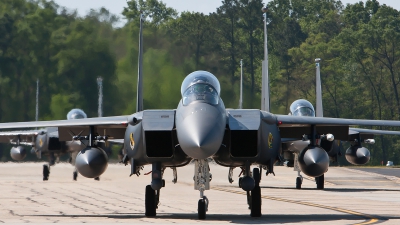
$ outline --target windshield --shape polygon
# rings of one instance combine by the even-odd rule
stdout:
[[[315,115],[314,110],[311,109],[307,107],[302,107],[298,108],[298,109],[294,111],[292,115],[295,116],[307,116],[314,117]]]
[[[308,116],[315,117],[315,111],[313,105],[308,101],[304,99],[298,99],[291,104],[290,109],[290,115],[297,116]]]
[[[211,85],[204,83],[199,83],[191,86],[184,92],[182,100],[183,105],[187,105],[194,101],[200,101],[215,105],[219,103],[218,102],[219,97],[217,92]]]

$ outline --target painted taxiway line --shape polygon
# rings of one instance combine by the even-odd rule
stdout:
[[[262,195],[262,198],[265,199],[284,202],[297,204],[314,207],[326,209],[335,211],[349,214],[361,217],[367,221],[360,223],[353,224],[356,225],[362,225],[373,224],[379,222],[379,219],[371,215],[366,214],[350,210],[340,208],[336,207],[327,206],[313,203],[286,199],[282,198],[273,197],[264,195]],[[210,189],[226,192],[244,195],[246,195],[246,192],[242,191],[238,191],[217,187],[213,187]]]

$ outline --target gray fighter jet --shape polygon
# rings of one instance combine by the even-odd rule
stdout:
[[[334,137],[329,133],[321,138],[319,144],[327,153],[331,162],[337,162],[337,157],[342,155],[341,151],[342,145],[342,141],[347,141],[352,145],[346,150],[345,155],[347,161],[354,165],[363,165],[369,162],[370,157],[370,153],[368,149],[362,146],[362,143],[369,144],[375,144],[374,135],[400,135],[400,132],[396,131],[366,129],[354,128],[350,127],[348,131],[348,136],[347,140],[339,140],[333,141]],[[304,99],[299,99],[291,103],[289,115],[296,116],[323,117],[323,109],[321,83],[320,72],[320,58],[315,59],[316,65],[316,99],[317,111],[315,111],[313,105],[308,101]],[[286,138],[282,138],[282,155],[285,162],[284,164],[289,167],[294,167],[294,170],[298,172],[298,176],[296,180],[296,188],[300,189],[302,184],[303,178],[300,173],[302,170],[299,163],[299,156],[309,144],[309,140],[291,140]],[[324,174],[315,178],[317,189],[324,189]],[[308,171],[306,174],[317,172],[313,168],[312,171]]]
[[[320,146],[320,140],[331,133],[338,140],[348,140],[349,126],[354,125],[387,126],[400,126],[400,121],[368,120],[278,115],[259,109],[226,109],[220,96],[221,88],[218,79],[211,73],[204,71],[196,71],[188,75],[183,81],[181,87],[182,98],[178,101],[178,109],[164,110],[144,110],[142,94],[142,33],[140,28],[139,49],[139,69],[136,113],[131,115],[73,120],[6,123],[0,123],[0,129],[10,129],[30,127],[58,127],[59,141],[67,141],[72,139],[87,141],[87,147],[80,151],[76,158],[76,168],[81,175],[90,178],[99,177],[107,168],[107,154],[98,146],[98,142],[114,138],[124,138],[124,163],[130,163],[130,174],[139,175],[143,165],[152,165],[151,181],[145,190],[145,216],[155,216],[160,198],[160,190],[166,185],[163,176],[164,170],[169,167],[174,170],[174,182],[177,181],[176,168],[186,166],[193,160],[194,172],[194,187],[201,192],[198,202],[198,219],[205,219],[209,202],[204,192],[210,188],[210,176],[209,159],[213,159],[218,164],[228,168],[228,179],[232,180],[232,169],[239,166],[243,171],[239,186],[246,192],[251,216],[261,217],[261,169],[265,169],[269,173],[274,173],[274,164],[279,158],[282,143],[281,138],[289,138],[293,140],[309,140],[309,143],[298,156],[301,170],[306,174],[313,177],[319,177],[327,171],[329,164],[329,157],[325,149]],[[140,21],[141,28],[143,16]]]
[[[50,166],[52,166],[59,161],[59,157],[64,154],[70,154],[70,158],[69,162],[74,166],[76,154],[86,146],[78,141],[60,141],[58,137],[58,131],[56,127],[48,127],[43,129],[35,130],[12,131],[4,132],[0,132],[0,143],[9,143],[13,145],[10,151],[11,158],[17,161],[21,161],[25,159],[27,152],[24,146],[32,146],[31,153],[36,154],[37,158],[41,159],[43,155],[48,157],[48,164],[43,164],[43,180],[49,180]],[[82,119],[88,117],[82,109],[73,109],[67,113],[67,120]],[[76,180],[78,174],[76,170],[73,173],[73,179]]]

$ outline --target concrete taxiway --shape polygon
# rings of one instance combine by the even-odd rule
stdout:
[[[245,192],[240,189],[237,184],[239,169],[234,170],[234,184],[228,183],[228,169],[211,164],[212,182],[212,189],[205,192],[210,202],[206,221],[197,220],[197,203],[200,193],[193,188],[193,164],[178,169],[178,184],[172,184],[172,169],[166,169],[165,173],[166,187],[161,190],[160,204],[155,218],[145,218],[144,213],[144,196],[145,186],[150,183],[150,175],[142,175],[150,170],[150,167],[145,167],[140,177],[135,176],[129,177],[130,167],[112,163],[98,181],[78,176],[78,181],[72,181],[72,166],[62,163],[51,168],[50,179],[44,182],[41,175],[42,163],[1,163],[0,168],[1,189],[0,194],[0,222],[7,223],[134,223],[144,224],[149,223],[167,224],[171,223],[192,224],[196,223],[215,224],[237,223],[242,224],[387,224],[400,224],[400,179],[390,176],[340,167],[331,167],[325,177],[325,190],[317,190],[313,179],[305,177],[301,190],[294,189],[297,175],[292,168],[282,167],[275,167],[276,176],[263,174],[261,183],[263,200],[262,205],[263,216],[259,218],[250,218]]]

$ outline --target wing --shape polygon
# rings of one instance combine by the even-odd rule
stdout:
[[[71,120],[44,121],[27,122],[5,123],[0,123],[0,129],[10,129],[25,128],[48,127],[58,127],[59,137],[59,141],[67,141],[71,140],[71,135],[75,135],[79,133],[82,135],[88,135],[91,125],[94,129],[94,132],[100,135],[109,136],[109,138],[124,138],[125,130],[129,120],[130,116],[117,116],[113,117],[106,117],[90,118]]]
[[[20,142],[20,144],[25,145],[33,145],[34,141],[34,139],[37,135],[42,134],[46,132],[45,130],[24,130],[20,131],[6,131],[0,132],[0,143],[6,143],[17,144],[18,138]]]
[[[348,119],[337,118],[317,117],[300,117],[284,115],[275,115],[276,121],[278,125],[280,130],[281,138],[300,138],[304,134],[310,133],[310,126],[315,125],[317,132],[323,134],[330,133],[334,135],[336,140],[349,140],[349,126],[359,125],[372,126],[400,126],[400,121],[376,120]],[[398,133],[390,133],[390,131],[368,131],[365,129],[352,128],[353,132],[357,132],[367,134],[400,134]],[[263,112],[263,120],[271,121],[273,119],[273,115],[265,112]],[[353,129],[358,129],[358,131],[354,130]]]

